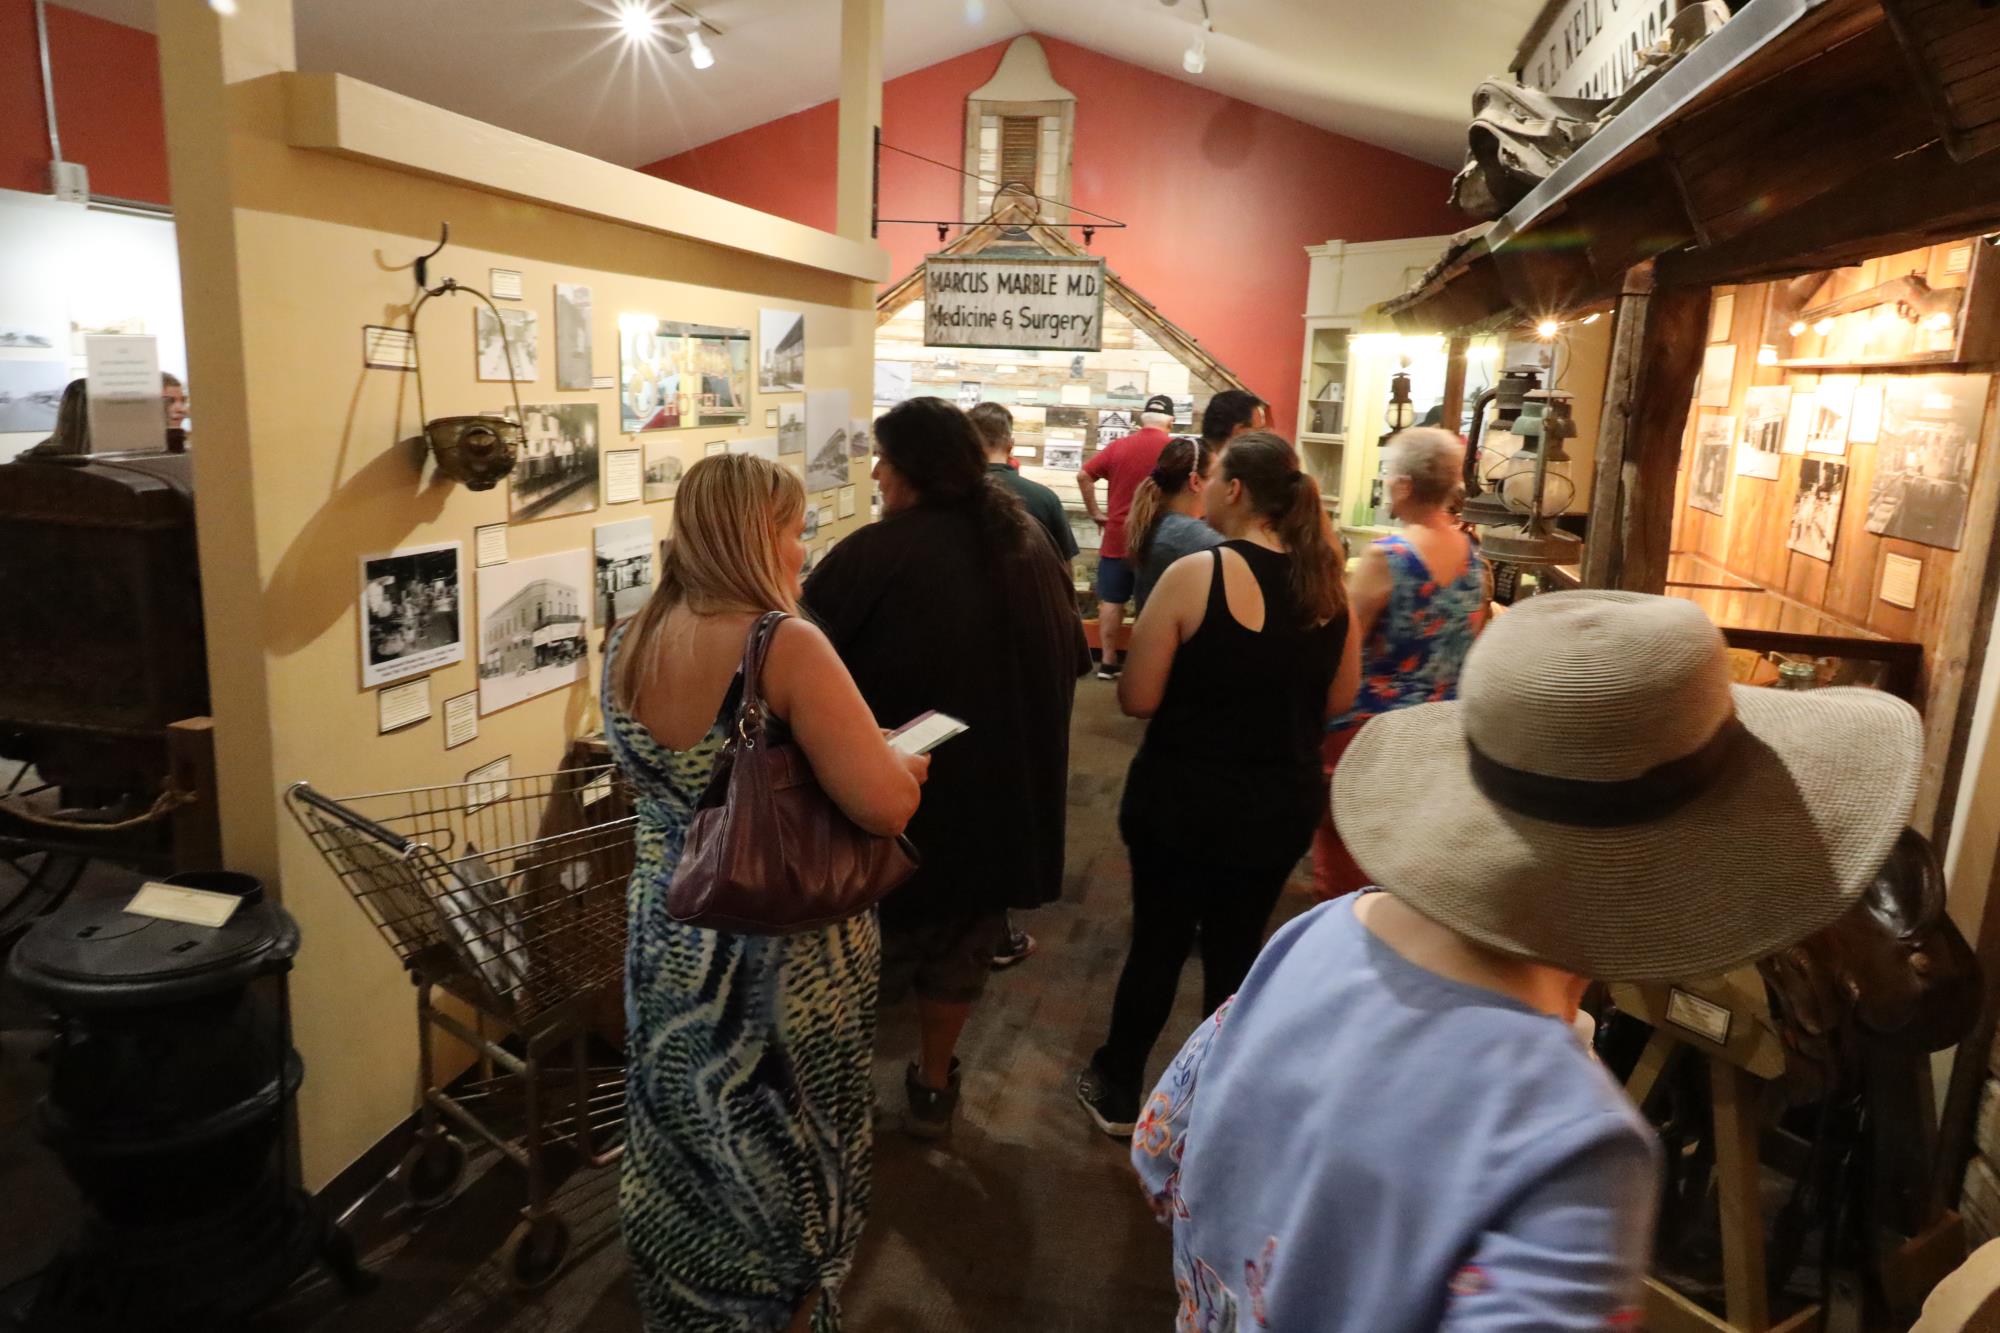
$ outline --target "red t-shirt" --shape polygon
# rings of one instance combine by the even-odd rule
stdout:
[[[1102,557],[1121,558],[1126,557],[1125,524],[1137,489],[1157,465],[1159,457],[1171,438],[1165,430],[1155,427],[1146,427],[1120,438],[1091,457],[1082,468],[1083,475],[1096,479],[1108,479],[1107,521],[1102,537],[1100,552]]]

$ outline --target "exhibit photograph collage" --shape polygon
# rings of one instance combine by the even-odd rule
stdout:
[[[622,313],[617,317],[616,376],[597,373],[589,285],[553,284],[552,376],[560,393],[617,390],[617,420],[601,420],[598,402],[520,401],[512,392],[543,380],[543,323],[538,311],[520,305],[519,275],[494,269],[491,285],[499,300],[474,307],[474,369],[479,383],[508,385],[509,399],[487,404],[481,415],[508,419],[521,427],[515,461],[505,480],[506,520],[474,527],[470,541],[433,542],[366,554],[359,561],[360,684],[378,691],[378,732],[399,731],[433,716],[428,673],[471,658],[477,665],[477,689],[442,701],[447,750],[476,737],[479,718],[586,679],[591,636],[639,610],[653,589],[666,532],[653,513],[676,497],[689,456],[750,453],[792,468],[807,487],[807,572],[835,542],[834,524],[857,515],[860,489],[853,470],[871,459],[871,426],[853,415],[849,390],[809,388],[806,375],[807,327],[804,312],[763,308],[755,330]],[[509,556],[509,528],[629,504],[647,512],[594,526],[590,547],[522,557]],[[364,359],[372,369],[416,369],[415,333],[369,326]],[[729,432],[690,448],[685,430]]]

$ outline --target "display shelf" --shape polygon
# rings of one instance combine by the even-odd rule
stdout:
[[[1319,444],[1344,445],[1346,438],[1344,434],[1335,434],[1312,432],[1302,432],[1298,438],[1303,441]]]

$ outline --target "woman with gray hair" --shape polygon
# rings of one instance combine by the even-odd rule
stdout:
[[[1329,777],[1363,725],[1377,715],[1424,703],[1456,699],[1460,668],[1488,613],[1487,569],[1473,539],[1460,529],[1453,512],[1460,493],[1465,444],[1454,433],[1420,426],[1397,433],[1383,449],[1385,492],[1401,531],[1377,540],[1364,553],[1350,582],[1351,621],[1361,641],[1362,685],[1353,707],[1329,724],[1322,758]],[[1312,846],[1316,887],[1323,900],[1351,892],[1373,882],[1346,847],[1325,811]]]

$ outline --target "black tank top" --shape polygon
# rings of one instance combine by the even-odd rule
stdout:
[[[1344,610],[1325,625],[1306,627],[1292,585],[1293,556],[1236,539],[1211,552],[1213,567],[1207,607],[1199,628],[1176,651],[1166,690],[1129,775],[1122,814],[1128,837],[1139,836],[1203,859],[1261,866],[1289,864],[1302,855],[1327,798],[1320,757],[1328,695],[1346,638],[1348,618]],[[1238,622],[1227,607],[1222,550],[1236,551],[1256,579],[1265,606],[1264,627],[1254,632]]]

